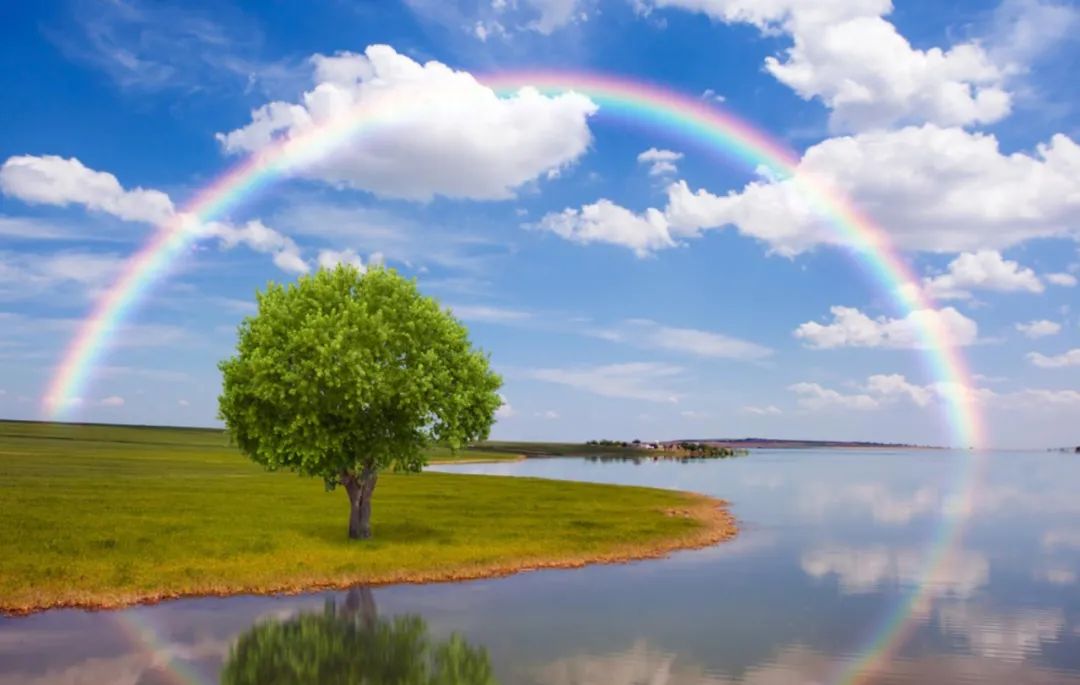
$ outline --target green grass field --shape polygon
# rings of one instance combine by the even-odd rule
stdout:
[[[374,499],[374,540],[351,542],[346,538],[347,498],[343,492],[325,493],[321,481],[283,473],[267,473],[227,445],[220,430],[0,422],[0,611],[21,612],[57,606],[110,606],[183,595],[287,591],[352,584],[439,580],[494,575],[530,567],[562,566],[656,555],[672,549],[714,542],[735,533],[732,521],[712,500],[670,491],[529,479],[430,473],[381,475]],[[517,452],[495,450],[503,458],[517,458]]]

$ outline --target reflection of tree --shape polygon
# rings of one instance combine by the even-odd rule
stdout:
[[[323,612],[304,613],[286,620],[274,620],[256,625],[238,639],[222,672],[221,682],[225,685],[361,684],[366,685],[495,685],[487,652],[483,647],[474,647],[455,633],[447,641],[435,642],[430,639],[424,619],[414,615],[379,620],[370,588],[350,590],[343,608],[330,601]]]

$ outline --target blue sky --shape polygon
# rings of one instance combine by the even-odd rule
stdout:
[[[950,442],[941,384],[928,370],[913,333],[917,318],[946,326],[975,375],[973,394],[995,446],[1074,445],[1080,405],[1080,252],[1080,116],[1072,77],[1080,63],[1080,8],[1057,1],[956,2],[745,0],[521,0],[292,3],[155,3],[131,1],[21,3],[4,11],[1,80],[5,114],[0,146],[0,417],[37,418],[44,388],[79,322],[134,252],[199,189],[275,137],[294,135],[341,107],[391,93],[425,104],[402,119],[298,164],[281,180],[205,227],[205,237],[156,285],[116,337],[73,412],[81,420],[208,425],[216,423],[217,361],[231,352],[237,322],[252,311],[256,288],[335,261],[386,262],[454,309],[506,379],[495,438],[554,439],[757,436]],[[657,83],[745,118],[801,155],[799,171],[825,178],[883,227],[936,301],[932,311],[902,312],[790,184],[664,131],[621,123],[580,95],[492,98],[486,87],[464,76],[510,69],[602,72]]]

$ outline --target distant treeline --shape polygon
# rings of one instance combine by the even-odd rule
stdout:
[[[628,449],[654,450],[661,453],[694,458],[722,458],[748,454],[748,450],[744,449],[693,441],[680,441],[668,443],[662,443],[644,442],[640,440],[626,441],[600,439],[587,441],[585,445],[597,447],[608,447]]]

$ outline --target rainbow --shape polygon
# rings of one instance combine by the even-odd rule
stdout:
[[[755,168],[763,166],[791,181],[836,232],[837,241],[853,249],[862,268],[902,313],[934,308],[932,303],[917,285],[919,280],[891,244],[888,235],[835,188],[798,170],[798,157],[780,143],[747,122],[710,103],[651,84],[617,77],[577,72],[518,72],[497,73],[478,79],[502,95],[510,95],[528,86],[546,92],[574,91],[588,97],[599,106],[598,114],[653,128],[694,145]],[[366,103],[311,130],[279,142],[232,168],[199,192],[130,259],[117,280],[98,301],[67,348],[44,395],[44,412],[50,417],[61,418],[74,409],[116,331],[153,286],[167,274],[170,267],[200,235],[192,226],[222,217],[267,185],[288,175],[298,162],[315,158],[342,142],[385,126],[415,103],[402,99],[385,98],[374,103]],[[918,332],[928,376],[936,381],[944,397],[945,418],[953,443],[962,446],[980,445],[983,434],[980,418],[970,397],[969,378],[963,358],[937,317],[921,317]],[[917,587],[870,635],[861,654],[838,674],[835,682],[854,683],[893,655],[910,627],[912,609],[924,600],[932,577],[945,565],[959,535],[963,515],[949,516],[932,544]],[[956,500],[969,503],[975,488],[974,457],[961,467]]]

